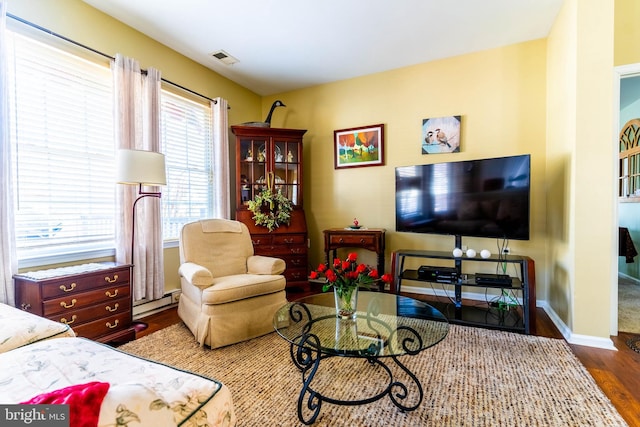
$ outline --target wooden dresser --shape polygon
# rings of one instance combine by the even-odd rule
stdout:
[[[287,283],[287,288],[300,288],[305,290],[309,289],[308,278],[308,248],[306,224],[304,211],[300,209],[294,209],[291,214],[291,221],[289,225],[282,225],[270,233],[267,228],[256,226],[249,211],[241,210],[237,211],[237,220],[243,222],[249,230],[254,248],[255,255],[271,256],[284,260],[286,264],[286,269],[284,273]]]
[[[127,264],[105,263],[94,263],[15,275],[16,306],[31,313],[70,325],[77,335],[101,342],[124,341],[135,339],[135,331],[132,325],[131,266]]]

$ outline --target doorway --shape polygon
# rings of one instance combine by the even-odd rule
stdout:
[[[616,200],[617,224],[620,247],[615,268],[616,276],[615,281],[612,285],[612,335],[616,335],[620,332],[640,334],[640,276],[640,256],[623,256],[628,248],[629,255],[640,252],[640,202],[631,202]],[[614,85],[617,97],[614,116],[618,118],[614,122],[616,127],[615,140],[615,153],[616,171],[619,171],[619,133],[623,126],[632,119],[640,118],[640,63],[615,68],[617,81]],[[618,175],[615,179],[616,193],[618,193]]]

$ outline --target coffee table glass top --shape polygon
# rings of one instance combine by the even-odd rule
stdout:
[[[323,354],[356,357],[381,357],[414,354],[438,343],[447,336],[449,328],[448,320],[438,310],[423,302],[399,295],[379,292],[359,291],[356,319],[343,319],[336,315],[334,296],[332,292],[311,295],[286,304],[275,313],[273,323],[277,333],[293,345],[301,345],[321,351]]]

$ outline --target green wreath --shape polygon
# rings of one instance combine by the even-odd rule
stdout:
[[[253,214],[253,218],[258,226],[262,225],[268,228],[270,232],[277,228],[281,224],[289,224],[292,210],[292,204],[290,200],[282,194],[280,190],[274,191],[268,188],[256,195],[254,199],[248,203],[248,208]]]

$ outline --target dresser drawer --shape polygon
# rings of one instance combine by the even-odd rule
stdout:
[[[108,303],[115,299],[125,297],[128,299],[130,295],[130,287],[128,284],[116,287],[108,287],[92,291],[68,295],[62,298],[58,298],[44,301],[43,305],[44,316],[48,316],[56,314],[79,310],[79,309],[101,302]]]
[[[111,286],[123,284],[128,284],[130,279],[130,274],[129,267],[121,270],[113,271],[96,272],[89,275],[74,277],[69,277],[57,280],[48,281],[42,284],[42,298],[45,299],[55,298],[67,295],[71,295],[105,286]]]
[[[307,249],[306,245],[269,245],[271,246],[257,247],[255,249],[255,254],[258,255],[278,257],[282,258],[288,255],[307,255]]]
[[[110,334],[129,328],[131,321],[131,312],[127,312],[103,318],[87,323],[78,325],[78,326],[71,325],[77,335],[91,339],[95,339],[105,335]]]
[[[299,234],[293,234],[289,235],[285,234],[280,234],[282,235],[277,235],[273,236],[273,245],[301,245],[306,244],[306,240],[305,235]]]
[[[127,297],[105,302],[84,308],[71,310],[46,317],[52,320],[70,325],[75,330],[77,326],[86,323],[99,319],[103,319],[107,317],[128,312],[130,308],[130,299]]]
[[[354,247],[363,246],[368,246],[376,244],[376,236],[372,235],[357,235],[357,232],[352,234],[345,234],[337,236],[330,236],[329,241],[329,245],[353,245]]]
[[[269,246],[273,244],[273,237],[270,235],[252,235],[251,238],[254,248],[258,249],[256,248],[263,246]]]
[[[308,265],[307,264],[307,258],[306,253],[301,255],[290,255],[282,256],[282,259],[285,261],[287,269],[294,268],[300,268],[307,269]]]
[[[303,281],[308,280],[308,273],[306,268],[287,268],[284,273],[285,278],[288,282]]]

